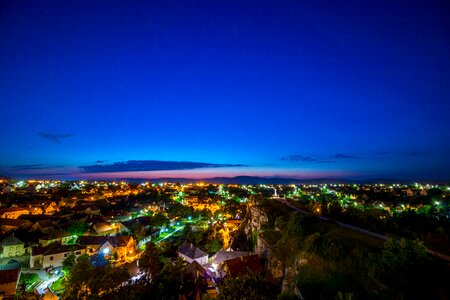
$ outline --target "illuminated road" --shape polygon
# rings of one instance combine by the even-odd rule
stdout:
[[[155,243],[157,244],[168,238],[177,232],[182,229],[184,229],[185,225],[183,225],[177,228],[166,236]]]
[[[384,235],[367,230],[362,228],[337,221],[335,221],[326,217],[320,216],[318,216],[320,220],[326,221],[330,221],[342,227],[348,228],[370,236],[386,241],[386,240],[390,239],[390,237],[386,235]],[[308,215],[312,213],[299,208],[289,203],[286,199],[282,198],[277,198],[275,197],[271,199],[273,199],[303,214],[304,214]],[[450,262],[450,256],[443,254],[427,248],[426,252],[434,256],[439,258]]]

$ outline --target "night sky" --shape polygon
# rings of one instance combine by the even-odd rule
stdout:
[[[0,101],[2,114],[0,120],[0,175],[16,177],[83,178],[137,178],[178,177],[201,178],[244,175],[304,178],[347,178],[450,179],[450,1],[242,1],[35,1],[5,0],[0,2]]]

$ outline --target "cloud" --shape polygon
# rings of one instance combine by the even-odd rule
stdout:
[[[27,164],[23,165],[15,165],[8,167],[15,170],[21,170],[38,169],[43,169],[47,168],[47,166],[43,164]]]
[[[336,154],[330,157],[332,159],[356,159],[357,157],[351,155],[341,154]]]
[[[407,156],[423,156],[429,155],[433,154],[428,152],[414,151],[395,152],[389,151],[379,151],[381,152],[376,152],[373,154],[378,155],[388,155]]]
[[[66,138],[72,137],[74,135],[72,134],[57,134],[45,132],[38,132],[38,135],[44,139],[46,139],[54,143],[59,144],[60,144],[61,140],[61,139]]]
[[[392,152],[386,151],[377,151],[379,152],[374,152],[375,155],[388,155],[392,154]]]
[[[428,155],[431,153],[423,152],[417,152],[411,151],[413,152],[403,152],[399,153],[400,155],[411,156],[417,156]]]
[[[75,173],[80,173],[80,169],[71,167],[59,166],[55,166],[43,164],[23,164],[25,165],[20,165],[0,166],[0,173],[6,174],[10,176],[24,176],[28,177],[33,176],[60,175],[65,175]]]
[[[312,162],[317,161],[317,159],[313,157],[309,156],[299,155],[290,155],[288,156],[282,157],[281,160],[286,161],[295,161]]]
[[[241,167],[246,165],[238,164],[219,164],[198,162],[176,161],[143,160],[131,160],[123,162],[115,162],[111,164],[99,164],[83,166],[78,167],[88,173],[122,172],[152,171],[182,170],[196,169],[201,168],[210,168],[233,167]]]
[[[326,157],[319,157],[321,156],[316,157],[304,155],[289,155],[281,158],[281,160],[285,161],[298,162],[304,162],[325,163],[334,163],[338,160],[353,159],[357,159],[357,157],[355,156],[343,154],[334,154],[334,155]]]

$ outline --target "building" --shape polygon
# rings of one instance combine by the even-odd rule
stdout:
[[[0,218],[12,219],[16,219],[20,217],[21,215],[25,214],[29,214],[29,210],[27,208],[15,207],[11,207],[9,208],[1,209],[0,212]]]
[[[12,219],[0,218],[0,228],[1,232],[7,232],[19,229],[23,229],[26,230],[30,228],[33,224],[29,220],[19,219]]]
[[[12,257],[21,256],[25,254],[25,243],[20,240],[13,235],[15,234],[13,234],[9,236],[0,241],[0,257],[3,258],[7,258]]]
[[[200,249],[196,247],[191,243],[187,243],[185,242],[181,245],[180,245],[177,251],[177,255],[185,260],[189,263],[193,263],[191,262],[196,261],[201,265],[209,263],[208,262],[208,254]]]
[[[43,234],[50,234],[53,230],[54,232],[54,224],[52,221],[48,220],[40,220],[36,222],[35,222],[31,228],[31,231],[38,231],[42,233]]]
[[[115,233],[115,229],[109,223],[105,222],[100,222],[102,223],[97,223],[92,226],[94,227],[92,227],[96,234],[97,235],[110,235]]]
[[[135,252],[136,244],[132,236],[117,236],[115,237],[111,237],[103,244],[102,244],[98,250],[98,252],[103,254],[106,256],[117,256],[118,259],[124,259],[135,256]]]
[[[253,252],[237,251],[218,251],[212,258],[211,263],[214,265],[218,266],[228,260],[238,258],[244,256],[248,256],[254,254]]]
[[[243,256],[231,259],[224,261],[222,267],[220,271],[221,277],[231,277],[233,278],[250,272],[257,273],[261,272],[262,268],[260,261],[260,258],[258,254],[252,254],[254,255]]]
[[[44,211],[42,207],[40,206],[30,206],[32,207],[28,207],[27,209],[29,212],[29,214],[34,215],[40,215],[44,213]]]
[[[87,253],[90,255],[97,253],[105,255],[107,257],[117,254],[117,258],[121,259],[125,259],[129,257],[133,257],[135,253],[136,244],[134,238],[130,236],[80,236],[78,239],[78,243],[86,247]]]
[[[45,247],[41,247],[41,246],[33,248],[30,257],[30,268],[41,268],[58,267],[62,266],[62,262],[71,254],[73,254],[77,257],[86,253],[86,247],[79,245],[63,245],[58,242],[55,242]]]
[[[56,242],[58,242],[62,244],[67,244],[75,238],[75,236],[73,236],[69,233],[63,230],[57,229],[55,230],[54,230],[50,233],[43,236],[39,239],[39,243],[40,243],[42,247],[48,246],[50,244]]]
[[[16,293],[16,291],[21,272],[21,268],[19,267],[20,268],[8,269],[0,268],[0,295],[2,294],[7,297],[11,296],[12,298]]]

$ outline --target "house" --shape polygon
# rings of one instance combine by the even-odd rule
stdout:
[[[45,204],[43,208],[44,212],[44,214],[51,215],[59,211],[58,207],[56,203],[52,201],[50,201]]]
[[[21,272],[21,268],[19,267],[20,268],[10,269],[0,269],[0,294],[4,294],[4,296],[9,296],[13,297],[16,293],[16,291]]]
[[[11,207],[9,208],[5,208],[0,210],[0,218],[12,219],[16,219],[21,215],[25,214],[29,214],[29,210],[27,208],[15,207]]]
[[[59,299],[57,295],[49,288],[51,287],[48,287],[44,289],[44,294],[42,296],[41,300],[57,300]]]
[[[30,257],[30,268],[38,268],[58,267],[62,266],[62,261],[67,258],[70,254],[74,254],[77,257],[86,253],[86,247],[79,245],[63,245],[58,242],[56,242],[44,247],[37,247],[33,248]]]
[[[100,209],[94,206],[84,205],[77,205],[72,208],[72,210],[73,212],[78,214],[95,215],[99,215],[100,213]]]
[[[80,236],[78,239],[78,243],[86,247],[88,255],[91,255],[97,253],[103,254],[108,257],[117,253],[118,258],[123,259],[135,255],[135,251],[136,245],[134,238],[130,236]]]
[[[20,240],[13,235],[15,234],[13,234],[9,236],[0,241],[0,257],[3,258],[7,258],[12,257],[21,256],[25,254],[25,243]]]
[[[105,222],[100,222],[102,223],[97,223],[92,226],[94,227],[92,227],[96,234],[97,235],[110,235],[115,233],[115,231],[114,229],[109,223]]]
[[[196,281],[202,277],[205,277],[207,270],[201,265],[196,261],[195,260],[186,267],[185,272],[186,274],[190,274]]]
[[[5,186],[5,188],[4,186],[1,193],[4,194],[8,194],[12,192],[13,190],[13,188],[9,186]]]
[[[113,237],[109,237],[107,241],[102,245],[100,247],[98,251],[106,256],[113,255],[117,255],[117,258],[124,259],[129,257],[133,257],[135,255],[135,251],[136,245],[133,237],[129,236],[117,236]]]
[[[29,214],[34,215],[40,215],[44,213],[44,211],[42,207],[40,206],[30,206],[32,207],[28,207],[27,209],[29,212]]]
[[[406,195],[408,197],[412,197],[414,196],[414,192],[410,189],[407,189],[403,191]]]
[[[253,252],[237,251],[218,251],[212,258],[211,262],[213,266],[218,267],[228,260],[238,258],[245,256],[248,256],[254,254]]]
[[[193,263],[191,262],[196,261],[201,265],[209,263],[208,262],[208,254],[200,249],[196,247],[191,243],[188,243],[184,242],[184,243],[180,245],[177,251],[177,255],[185,260],[189,263]]]
[[[50,244],[56,242],[58,242],[62,244],[67,244],[72,240],[75,238],[75,237],[66,231],[59,229],[55,229],[50,233],[43,236],[39,239],[39,242],[42,247],[48,246]]]
[[[0,218],[0,230],[3,232],[7,232],[19,229],[28,229],[34,224],[28,220],[20,219],[4,219]]]
[[[48,220],[42,220],[38,221],[32,226],[30,231],[38,231],[44,234],[48,234],[52,232],[54,229],[54,224],[52,221]]]
[[[236,258],[231,259],[224,262],[220,271],[222,277],[236,277],[245,274],[249,272],[257,273],[261,272],[262,268],[260,261],[260,258],[258,254],[252,254],[254,255],[243,256]]]
[[[189,292],[189,294],[183,294],[188,299],[202,299],[203,293],[208,295],[207,299],[212,299],[217,298],[218,294],[216,290],[215,283],[209,275],[207,270],[196,261],[195,260],[186,267],[184,275],[185,275],[185,279],[190,279],[189,281],[193,283],[193,288]]]

